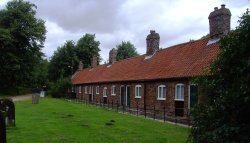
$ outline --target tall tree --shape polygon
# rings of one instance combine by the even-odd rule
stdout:
[[[99,61],[100,61],[100,57],[99,52],[100,51],[99,46],[99,41],[95,41],[95,35],[89,34],[85,34],[84,36],[79,39],[76,45],[75,45],[74,41],[66,41],[66,42],[63,46],[59,47],[58,48],[54,53],[51,59],[49,66],[49,79],[53,82],[55,82],[60,79],[64,77],[68,77],[74,73],[78,68],[79,63],[81,60],[85,68],[90,66],[91,64],[91,60],[93,56],[96,56]]]
[[[38,86],[40,87],[47,84],[48,82],[48,71],[49,61],[46,59],[40,59],[39,63],[38,61],[35,67],[35,69],[32,76],[33,78],[33,84]]]
[[[203,95],[205,100],[194,109],[193,115],[195,123],[191,130],[190,138],[192,142],[203,143],[216,143],[225,142],[230,143],[241,142],[243,143],[250,142],[250,116],[248,115],[250,110],[250,56],[250,17],[248,9],[247,11],[239,20],[240,23],[238,27],[227,36],[221,39],[220,53],[216,59],[212,64],[210,68],[210,75],[212,76],[205,75],[196,79],[198,84],[202,87]]]
[[[133,44],[132,44],[128,41],[126,42],[122,41],[122,43],[116,46],[117,48],[117,58],[116,56],[117,61],[128,58],[132,57],[137,56],[139,55],[136,50]]]
[[[6,8],[0,11],[0,61],[1,65],[0,72],[0,84],[2,85],[0,88],[7,88],[11,86],[21,86],[29,84],[32,79],[32,75],[34,68],[37,63],[41,58],[42,54],[41,50],[43,46],[45,39],[45,35],[46,31],[44,21],[36,18],[36,6],[32,3],[21,0],[15,0],[8,2]]]
[[[54,53],[50,61],[48,72],[49,72],[49,79],[52,81],[56,81],[62,77],[68,77],[72,75],[77,69],[78,61],[79,61],[77,57],[76,56],[75,50],[76,50],[74,41],[66,41],[66,42],[63,46],[59,47],[58,48]]]
[[[95,40],[95,35],[93,34],[89,34],[87,33],[77,41],[76,50],[76,55],[79,60],[83,62],[83,66],[86,68],[91,66],[91,60],[93,56],[96,56],[98,60],[99,63],[101,59],[99,54],[100,50],[99,46],[100,44],[100,42]]]

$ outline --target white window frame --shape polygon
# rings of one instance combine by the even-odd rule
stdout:
[[[111,91],[111,95],[115,96],[116,94],[116,86],[114,85],[112,85]]]
[[[142,86],[140,85],[136,85],[135,88],[135,98],[141,98],[142,94]],[[138,89],[140,89],[140,93],[139,90]],[[139,94],[141,95],[138,95]]]
[[[184,84],[180,83],[178,84],[176,84],[175,89],[175,100],[178,101],[184,101],[184,93],[185,91]],[[181,87],[179,88],[180,90],[178,93],[178,87]],[[180,93],[180,95],[177,94]]]
[[[165,100],[166,98],[166,86],[164,85],[159,85],[157,89],[158,89],[157,92],[157,100]],[[163,88],[165,88],[165,93],[163,89]]]
[[[92,86],[89,86],[89,94],[92,94]]]
[[[103,97],[107,97],[107,87],[104,87],[103,90]]]
[[[80,85],[78,86],[79,90],[78,88],[79,93],[82,93],[82,86]]]
[[[96,94],[100,94],[100,87],[98,86],[96,86]]]
[[[88,94],[88,86],[85,86],[85,94]]]

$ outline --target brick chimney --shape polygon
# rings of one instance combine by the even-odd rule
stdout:
[[[209,23],[210,37],[211,39],[215,39],[219,38],[220,35],[226,35],[228,32],[229,34],[230,28],[231,13],[230,10],[227,8],[225,8],[225,4],[222,4],[220,9],[217,8],[219,7],[215,7],[213,12],[211,12],[208,18],[209,19]]]
[[[152,55],[157,51],[159,50],[159,46],[160,38],[159,34],[154,31],[156,30],[150,30],[150,34],[148,35],[146,39],[147,47],[146,55]]]
[[[110,49],[109,56],[109,64],[112,64],[116,62],[117,51],[114,47],[111,51]]]
[[[83,70],[83,64],[81,60],[79,63],[79,70]]]
[[[95,56],[93,56],[91,60],[91,67],[94,68],[97,66],[97,57]]]

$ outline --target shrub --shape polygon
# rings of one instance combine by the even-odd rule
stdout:
[[[62,97],[66,97],[68,93],[68,89],[72,88],[71,87],[71,82],[70,78],[60,78],[60,79],[50,85],[49,94],[53,97],[58,98]]]

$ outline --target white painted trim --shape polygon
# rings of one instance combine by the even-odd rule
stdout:
[[[116,87],[115,85],[112,85],[111,90],[111,95],[116,96],[116,91],[114,94],[113,91],[113,87],[117,88]]]
[[[96,94],[98,94],[99,96],[100,92],[100,86],[97,86],[96,87]],[[98,87],[98,93],[97,91],[97,87]]]
[[[84,89],[85,90],[84,93],[87,94],[88,94],[87,90],[88,92],[88,86],[85,86]]]
[[[175,101],[184,101],[185,95],[185,88],[184,84],[180,83],[179,83],[175,85]],[[177,86],[183,86],[184,90],[183,93],[183,99],[176,99],[177,91]]]
[[[106,93],[105,91],[106,95],[104,93],[105,89],[107,91],[107,87],[104,87],[103,90],[103,97],[107,97],[107,92]]]
[[[135,87],[135,98],[141,98],[142,95],[138,96],[137,95],[137,87],[140,87],[141,89],[141,95],[142,93],[142,86],[139,84],[138,83]]]
[[[157,98],[157,100],[166,100],[166,98]]]
[[[79,93],[81,94],[82,92],[82,87],[83,86],[79,85],[78,88]]]
[[[166,98],[166,91],[167,93],[166,85],[162,84],[158,86],[157,89],[157,100],[165,100]],[[159,88],[164,88],[165,86],[165,98],[159,97],[160,93],[159,95]],[[163,94],[164,94],[164,93],[163,92]]]

